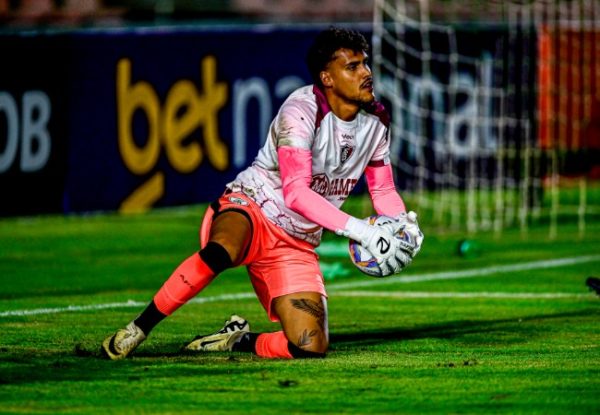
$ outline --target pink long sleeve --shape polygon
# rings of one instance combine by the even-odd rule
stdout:
[[[405,204],[397,191],[394,182],[391,164],[382,164],[370,165],[365,169],[365,176],[375,211],[379,214],[396,217],[401,213],[406,211]]]
[[[283,146],[277,149],[284,199],[286,206],[313,222],[329,230],[334,231],[344,229],[350,216],[343,212],[310,188],[312,176],[312,154],[310,150]]]

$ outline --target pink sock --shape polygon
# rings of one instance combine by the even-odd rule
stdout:
[[[283,331],[279,331],[271,333],[262,333],[257,337],[255,349],[258,356],[266,358],[284,358],[289,359],[293,358],[288,349],[288,340]]]
[[[214,276],[214,272],[208,267],[197,253],[195,253],[180,264],[166,281],[154,297],[154,301],[159,311],[166,315],[170,315],[182,305],[197,294],[213,280]]]

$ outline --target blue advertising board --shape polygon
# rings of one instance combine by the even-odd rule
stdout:
[[[1,36],[0,44],[0,215],[11,215],[61,211],[64,184],[67,172],[68,134],[68,90],[67,55],[61,47],[62,41],[57,35],[40,38],[36,36]]]
[[[169,206],[210,201],[223,192],[223,186],[252,161],[267,134],[269,123],[283,101],[295,88],[310,82],[304,61],[306,51],[315,34],[325,27],[313,26],[298,28],[265,26],[243,28],[217,27],[208,28],[180,27],[89,30],[70,33],[0,36],[0,52],[4,59],[0,71],[0,121],[0,138],[0,189],[3,194],[0,215],[45,212],[78,212],[104,210],[138,211],[157,206]],[[38,155],[37,165],[26,170],[21,159],[28,154]]]
[[[70,147],[69,170],[80,173],[67,176],[65,211],[104,209],[138,210],[150,206],[168,206],[208,201],[218,196],[227,182],[252,160],[263,140],[275,111],[291,91],[309,81],[304,62],[305,52],[313,36],[310,31],[270,30],[184,30],[180,28],[129,33],[111,32],[85,34],[73,38],[72,49],[77,58],[73,63],[70,82],[73,90],[70,106],[70,134],[76,138]]]
[[[109,211],[136,212],[156,207],[208,202],[219,196],[227,182],[251,162],[266,137],[270,122],[287,96],[298,87],[311,82],[305,63],[305,54],[315,35],[329,25],[253,25],[249,26],[187,26],[90,29],[71,31],[0,34],[0,215]],[[436,104],[434,82],[444,82],[445,70],[423,74],[417,63],[407,66],[410,76],[399,93],[407,103],[429,93]],[[462,53],[477,57],[497,54],[504,30],[477,32],[459,30],[470,49]],[[400,145],[393,147],[409,171],[400,171],[398,182],[402,187],[409,186],[414,163],[414,152]],[[443,105],[436,110],[440,113],[458,112],[464,118],[476,101],[468,100],[451,108]],[[473,85],[485,78],[461,68],[460,80],[473,79]],[[412,133],[417,124],[401,119],[402,134]],[[424,149],[430,153],[439,137],[432,134]],[[370,39],[370,25],[353,26]],[[436,46],[445,54],[447,42],[437,41]],[[427,156],[428,164],[436,165],[435,156]]]

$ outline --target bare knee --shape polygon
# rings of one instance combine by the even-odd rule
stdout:
[[[289,340],[288,347],[291,355],[295,358],[322,358],[326,356],[329,344],[328,340],[322,331],[320,336],[313,331],[309,333],[306,329],[300,336],[300,341],[295,341]],[[312,333],[310,341],[306,338]]]
[[[280,319],[284,332],[289,342],[288,347],[293,357],[324,357],[329,345],[326,297],[317,292],[299,292],[278,297],[273,300],[273,306]]]
[[[322,329],[312,329],[306,328],[288,337],[289,342],[288,347],[292,356],[297,358],[316,357],[325,357],[329,345],[328,336]]]

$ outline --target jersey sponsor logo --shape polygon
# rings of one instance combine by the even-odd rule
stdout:
[[[311,189],[322,196],[326,196],[328,187],[329,187],[329,181],[326,175],[324,174],[317,174],[319,175],[314,175],[312,178],[311,185]]]
[[[355,147],[350,145],[346,145],[341,148],[341,156],[340,158],[341,164],[344,164],[351,156],[354,153]]]
[[[324,173],[312,176],[311,187],[312,190],[324,197],[331,196],[348,196],[357,182],[357,179],[347,178],[337,178],[331,181]]]

